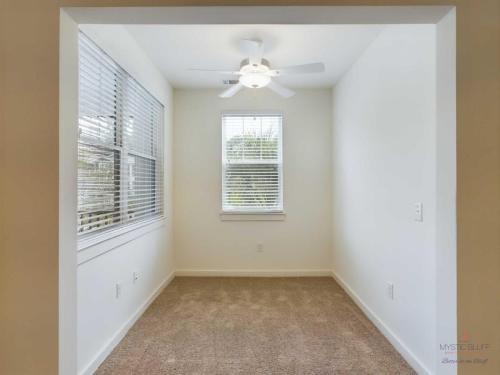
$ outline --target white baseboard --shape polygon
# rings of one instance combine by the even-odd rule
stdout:
[[[175,272],[176,276],[208,277],[310,277],[331,276],[331,270],[325,269],[180,269]]]
[[[129,330],[142,315],[149,306],[163,290],[167,286],[168,286],[175,276],[175,271],[172,271],[161,283],[140,307],[135,312],[120,328],[115,334],[84,369],[79,372],[79,375],[90,375],[94,373],[100,365],[107,357],[121,340],[122,340]]]
[[[432,373],[402,341],[359,297],[350,287],[335,271],[331,271],[331,275],[344,290],[371,321],[388,340],[393,346],[419,375],[432,375]]]

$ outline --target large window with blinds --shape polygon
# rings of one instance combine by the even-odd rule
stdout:
[[[222,206],[223,212],[247,213],[262,213],[281,212],[283,207],[282,160],[282,116],[278,114],[223,114],[222,119]]]
[[[77,232],[82,237],[96,235],[161,216],[163,212],[163,105],[90,39],[84,33],[79,34],[79,66],[78,171],[78,219]]]

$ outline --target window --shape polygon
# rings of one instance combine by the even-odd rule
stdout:
[[[101,233],[108,230],[157,217],[163,215],[163,106],[146,90],[84,34],[80,32],[79,41],[79,112],[78,125],[79,129],[78,144],[78,220],[77,232],[81,236]]]
[[[270,212],[279,212],[283,210],[282,167],[282,115],[232,114],[224,114],[222,120],[222,146],[223,159],[222,208],[223,212],[265,213]]]

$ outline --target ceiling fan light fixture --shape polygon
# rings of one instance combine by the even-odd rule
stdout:
[[[241,61],[239,71],[225,70],[215,70],[191,69],[194,70],[212,72],[217,72],[224,75],[239,76],[238,80],[230,80],[226,82],[232,85],[218,95],[222,98],[230,98],[244,88],[259,88],[266,87],[273,91],[284,98],[288,98],[294,95],[294,91],[280,84],[271,78],[286,75],[313,73],[320,73],[325,71],[325,67],[323,63],[313,63],[290,66],[279,69],[271,69],[269,61],[262,57],[264,50],[262,41],[254,39],[245,39],[241,42],[244,45],[249,57]]]
[[[249,88],[261,88],[267,86],[271,80],[271,77],[268,76],[263,74],[255,73],[248,73],[250,74],[245,74],[241,76],[239,80],[242,85]]]

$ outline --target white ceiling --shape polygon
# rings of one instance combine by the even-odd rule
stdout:
[[[265,51],[264,56],[274,68],[317,62],[323,62],[326,67],[325,73],[320,73],[281,77],[277,81],[290,87],[299,88],[310,88],[331,87],[339,78],[356,60],[376,37],[383,26],[379,25],[126,25],[127,29],[150,58],[159,68],[174,88],[208,88],[223,87],[222,80],[232,77],[215,74],[189,71],[189,68],[232,70],[239,70],[240,61],[247,57],[239,49],[239,39],[258,38],[264,41]]]

